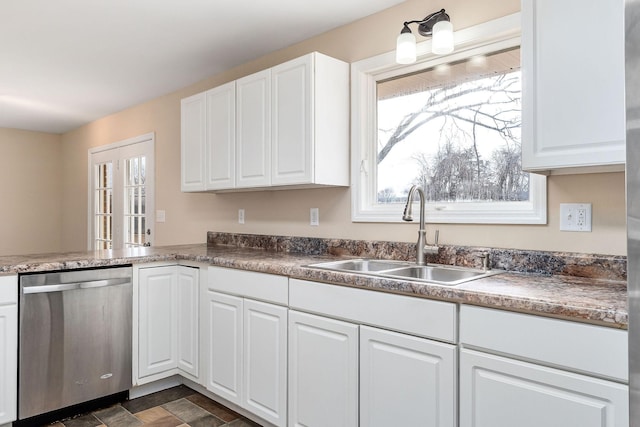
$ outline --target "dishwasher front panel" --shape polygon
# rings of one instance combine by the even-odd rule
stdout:
[[[132,385],[132,294],[131,267],[121,268],[55,273],[50,277],[35,275],[21,277],[20,294],[19,389],[18,418],[23,419],[130,389]]]

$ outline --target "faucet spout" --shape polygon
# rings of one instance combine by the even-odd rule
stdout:
[[[417,192],[420,200],[420,212],[418,238],[416,249],[416,263],[419,265],[426,265],[426,252],[437,253],[438,249],[437,244],[437,236],[436,238],[436,246],[428,246],[426,239],[425,212],[425,198],[424,191],[419,186],[415,185],[410,188],[407,199],[402,218],[405,221],[413,221],[412,212],[412,203]]]

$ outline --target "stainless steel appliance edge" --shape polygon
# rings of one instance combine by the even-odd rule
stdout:
[[[625,0],[625,66],[626,130],[626,159],[627,205],[628,302],[629,322],[629,377],[630,385],[629,389],[630,425],[634,427],[640,427],[640,0]]]

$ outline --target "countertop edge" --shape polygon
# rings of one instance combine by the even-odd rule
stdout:
[[[499,275],[475,280],[455,287],[315,269],[306,265],[325,260],[336,260],[340,257],[325,255],[313,255],[273,252],[263,250],[222,246],[210,247],[200,244],[171,246],[124,251],[94,252],[63,254],[45,254],[16,257],[0,257],[0,274],[17,274],[147,263],[188,261],[203,264],[285,276],[296,279],[307,280],[457,303],[475,305],[604,326],[613,328],[626,329],[628,324],[628,313],[626,305],[626,282],[513,273],[507,272]],[[13,258],[24,258],[13,264],[6,262]],[[599,297],[598,293],[606,294],[606,298]]]

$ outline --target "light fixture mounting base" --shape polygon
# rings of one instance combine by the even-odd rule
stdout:
[[[450,21],[449,14],[445,13],[445,9],[441,9],[441,10],[433,13],[424,18],[422,21],[418,21],[418,33],[423,36],[427,37],[432,35],[433,26],[438,22],[443,21]]]

